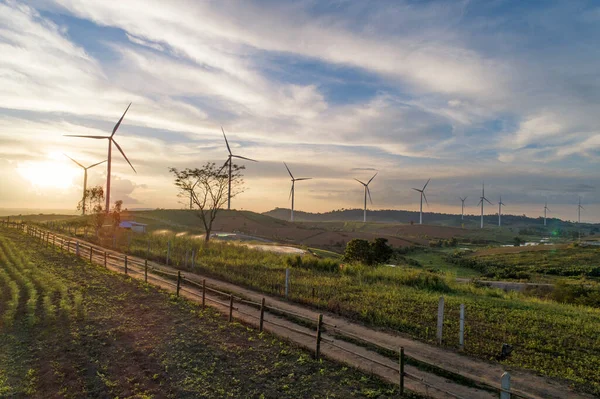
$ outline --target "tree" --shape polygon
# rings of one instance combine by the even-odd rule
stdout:
[[[517,247],[521,246],[522,242],[523,244],[524,242],[521,238],[517,236],[517,237],[514,238],[514,246]]]
[[[112,222],[113,231],[117,229],[119,227],[121,220],[121,216],[123,200],[117,200],[110,213],[110,215]]]
[[[209,241],[213,223],[220,209],[227,203],[228,195],[228,173],[222,168],[217,168],[215,163],[208,162],[200,168],[191,169],[191,168],[179,170],[170,166],[169,171],[174,174],[175,179],[174,183],[179,190],[179,196],[185,198],[190,198],[198,209],[195,213],[201,220],[203,224],[205,232],[205,242]],[[243,176],[241,172],[246,167],[234,164],[232,166],[231,183],[232,191],[229,195],[233,198],[243,192]]]
[[[393,254],[393,249],[387,244],[388,240],[385,238],[376,238],[370,245],[371,249],[373,262],[376,264],[381,264],[385,263],[389,261]]]
[[[381,264],[387,262],[393,254],[393,250],[387,243],[388,240],[384,238],[377,238],[371,242],[360,239],[354,239],[348,242],[345,250],[344,259],[351,262],[354,261],[363,263],[367,265]]]
[[[96,233],[96,237],[98,237],[99,231],[103,225],[105,220],[106,215],[102,205],[104,202],[104,191],[102,186],[96,186],[86,190],[84,196],[84,200],[89,201],[89,206],[86,208],[92,210],[91,219],[91,224],[94,229]],[[81,201],[80,204],[81,207]]]

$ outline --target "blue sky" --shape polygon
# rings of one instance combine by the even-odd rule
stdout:
[[[145,1],[109,2],[97,0],[0,1],[0,53],[0,91],[0,207],[75,207],[81,188],[80,173],[61,152],[90,164],[105,157],[105,143],[64,138],[62,134],[102,134],[109,131],[129,102],[134,102],[117,136],[138,171],[135,175],[123,160],[115,156],[113,198],[123,198],[128,207],[181,207],[166,167],[194,167],[206,161],[224,162],[225,150],[219,126],[223,125],[236,152],[262,161],[246,168],[247,191],[233,202],[236,208],[264,211],[277,206],[288,207],[288,177],[281,161],[287,161],[295,174],[315,177],[297,187],[296,208],[313,212],[361,206],[361,188],[352,178],[366,178],[372,168],[381,171],[372,186],[374,208],[418,209],[418,197],[410,188],[432,178],[428,195],[432,211],[459,212],[461,195],[474,199],[468,210],[474,212],[482,180],[491,199],[502,195],[508,213],[540,215],[546,198],[558,217],[575,219],[577,196],[582,196],[588,220],[600,221],[598,161],[600,153],[600,5],[594,1],[545,2],[499,1],[223,1]],[[101,166],[91,173],[92,184],[105,182],[106,171]]]

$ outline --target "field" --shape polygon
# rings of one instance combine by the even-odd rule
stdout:
[[[227,323],[220,314],[168,295],[152,287],[89,264],[74,257],[43,248],[31,238],[14,230],[0,229],[0,397],[132,397],[213,398],[236,397],[271,398],[297,398],[398,397],[394,387],[344,366],[325,360],[316,361],[306,352],[265,333],[260,333],[237,323]]]

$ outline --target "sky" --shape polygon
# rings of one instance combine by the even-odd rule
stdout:
[[[419,194],[413,189],[432,179],[427,189],[428,211],[460,213],[460,197],[467,196],[466,213],[476,213],[483,181],[487,198],[495,204],[502,195],[505,213],[541,216],[545,200],[553,216],[576,221],[578,195],[583,204],[582,221],[600,221],[600,4],[596,1],[421,1],[383,0],[291,1],[259,0],[252,1],[132,0],[118,2],[99,0],[0,1],[0,208],[75,209],[82,192],[83,171],[62,154],[66,154],[87,166],[106,159],[107,141],[63,137],[67,134],[108,135],[129,103],[133,103],[115,137],[136,169],[136,174],[113,147],[112,200],[122,199],[128,208],[183,208],[168,168],[198,167],[208,161],[223,163],[227,153],[220,126],[226,131],[233,153],[259,160],[245,165],[245,192],[232,200],[232,207],[262,212],[277,207],[289,207],[290,178],[283,164],[285,160],[296,177],[313,177],[296,185],[296,209],[315,212],[362,207],[362,186],[352,179],[367,179],[378,172],[370,187],[374,209],[419,209]],[[104,164],[89,170],[89,185],[106,183],[106,168]],[[488,206],[485,213],[495,213],[498,206]]]

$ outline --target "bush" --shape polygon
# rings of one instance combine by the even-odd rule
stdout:
[[[348,242],[343,259],[348,262],[359,262],[367,265],[382,264],[388,262],[392,256],[394,252],[392,248],[387,243],[388,240],[384,238],[376,238],[374,241],[370,242],[360,239],[354,239]]]
[[[290,267],[307,269],[330,272],[335,272],[339,271],[339,263],[332,259],[320,259],[316,257],[312,256],[306,256],[296,255],[294,256],[290,256],[285,259],[285,264]]]

